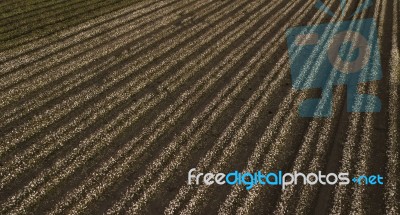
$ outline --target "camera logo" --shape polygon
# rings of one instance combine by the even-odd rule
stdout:
[[[346,85],[347,89],[347,112],[378,112],[382,109],[380,100],[377,96],[368,94],[360,94],[358,91],[358,84],[373,81],[380,80],[382,77],[379,48],[377,36],[376,22],[371,18],[358,20],[319,24],[314,26],[304,26],[291,28],[286,32],[291,68],[292,87],[297,90],[320,89],[322,90],[321,98],[309,98],[304,100],[299,107],[299,115],[302,117],[328,117],[332,115],[333,97],[333,87],[339,85]],[[366,1],[357,8],[351,17],[372,5],[372,1]],[[318,0],[316,7],[328,14],[334,16],[330,9]],[[346,1],[341,0],[340,7],[344,9]]]

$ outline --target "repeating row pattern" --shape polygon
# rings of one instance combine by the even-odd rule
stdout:
[[[168,0],[72,1],[17,0],[0,2],[0,199],[0,214],[9,214],[253,214],[257,213],[274,214],[399,214],[399,177],[400,105],[399,1],[375,0],[372,7],[348,18],[339,14],[349,14],[363,2],[351,0],[346,8],[338,1],[330,1],[326,4],[336,15],[330,16],[314,7],[315,0],[228,1]],[[329,118],[301,118],[298,114],[298,104],[314,92],[300,92],[291,88],[290,67],[285,34],[289,28],[302,25],[315,26],[320,23],[349,21],[355,29],[361,28],[359,20],[373,17],[377,23],[377,31],[380,47],[383,79],[359,86],[359,90],[380,96],[383,105],[381,113],[347,113],[345,87],[339,86],[334,90],[333,116]],[[377,187],[352,184],[347,186],[323,186],[293,185],[282,191],[271,186],[256,186],[249,191],[242,186],[195,186],[187,184],[187,173],[192,168],[202,172],[255,171],[348,172],[355,175],[378,173],[385,177],[385,185]],[[315,49],[308,58],[297,81],[307,83],[317,75],[324,59]],[[319,39],[324,42],[336,27],[332,25]],[[291,58],[303,57],[297,52]],[[328,43],[320,48],[327,50]],[[328,81],[335,79],[332,74]]]

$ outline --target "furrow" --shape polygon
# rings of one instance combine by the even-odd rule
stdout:
[[[57,53],[41,61],[37,61],[32,65],[16,72],[8,73],[0,79],[0,89],[4,89],[4,97],[0,97],[5,101],[13,101],[47,83],[72,72],[94,61],[99,58],[107,55],[129,43],[145,35],[171,23],[178,18],[179,7],[172,6],[171,8],[163,10],[155,19],[165,16],[163,20],[156,22],[158,24],[147,25],[155,20],[146,20],[146,17],[141,18],[139,23],[134,24],[127,22],[112,31],[108,31],[86,42],[74,45],[66,50]],[[55,74],[47,71],[52,71],[57,69],[62,71]],[[29,88],[30,84],[36,87]],[[14,67],[9,65],[8,68]],[[31,84],[33,82],[38,84]]]
[[[50,46],[52,44],[62,40],[68,40],[68,38],[72,37],[84,31],[86,31],[111,21],[125,16],[129,13],[134,13],[138,10],[143,10],[145,7],[153,5],[151,1],[146,1],[146,3],[142,3],[134,4],[128,7],[118,9],[109,13],[100,16],[89,20],[70,28],[56,32],[50,35],[43,38],[38,38],[34,41],[12,48],[0,52],[0,62],[6,62],[22,55],[27,54],[36,50]]]
[[[203,158],[201,162],[196,168],[196,170],[204,170],[207,168],[212,168],[212,172],[218,172],[225,164],[226,156],[232,156],[236,150],[241,140],[249,129],[252,124],[257,117],[261,109],[265,107],[268,103],[268,99],[276,88],[285,75],[285,72],[279,73],[285,58],[281,58],[272,71],[272,75],[276,75],[278,73],[278,78],[271,84],[272,80],[266,79],[248,102],[240,111],[237,116],[224,133],[219,141],[216,145],[215,148],[211,149],[207,155]],[[195,196],[190,201],[186,208],[181,212],[182,214],[189,213],[198,212],[196,207],[203,204],[198,201],[203,201],[207,199],[207,197],[211,195],[207,189],[213,189],[205,186],[206,187],[200,187]],[[178,196],[172,201],[166,211],[170,214],[175,213],[176,208],[180,207],[180,201],[186,198],[184,194],[187,194],[193,187],[184,185],[181,189]],[[217,165],[213,167],[209,167],[217,154],[217,152],[224,148],[217,148],[227,144],[228,138],[231,134],[237,134],[234,135],[230,145],[223,150],[231,152],[228,154],[224,154]],[[272,44],[280,44],[284,42],[282,35],[288,26],[284,26],[280,32],[272,39]],[[287,22],[291,23],[296,20],[301,20],[302,16],[298,17],[294,16]],[[276,51],[275,48],[268,47],[268,55],[270,55]],[[308,2],[299,13],[301,13],[313,4]],[[258,103],[254,104],[261,96],[262,98]],[[248,114],[250,108],[255,108],[249,113]],[[241,127],[238,126],[244,121]],[[260,93],[264,93],[262,97]],[[288,12],[291,10],[284,10]],[[268,77],[272,79],[272,76]],[[266,90],[268,86],[268,92]],[[243,117],[249,117],[244,119]],[[280,38],[278,42],[278,38]]]
[[[0,155],[7,151],[17,143],[31,136],[40,129],[50,124],[77,106],[81,103],[86,101],[95,95],[103,91],[116,83],[120,80],[126,77],[134,71],[136,71],[158,57],[177,46],[182,42],[199,32],[208,25],[204,23],[199,23],[187,34],[183,34],[176,38],[170,39],[164,43],[159,45],[156,49],[149,52],[137,59],[130,65],[122,69],[123,70],[122,74],[116,77],[111,77],[110,81],[100,87],[93,86],[93,87],[81,92],[79,96],[73,96],[69,101],[67,100],[58,105],[54,109],[45,111],[47,112],[40,115],[36,115],[33,120],[25,123],[17,128],[13,129],[14,130],[0,139],[7,144],[0,146]],[[136,77],[136,81],[140,81],[144,78],[148,80],[147,84],[162,74],[159,72],[154,73],[154,71],[159,71],[154,68],[154,70],[148,70]],[[181,53],[188,52],[194,52],[193,46],[198,44],[192,43],[170,56],[163,62],[174,62],[170,59],[176,59]],[[209,21],[216,20],[224,15],[220,13],[217,13],[212,16]],[[156,65],[160,68],[166,66],[165,63]],[[223,24],[219,23],[220,30],[223,29]],[[67,108],[69,104],[74,106],[70,108]],[[88,93],[84,91],[94,91],[90,93]],[[218,34],[217,30],[214,34]]]
[[[316,146],[317,150],[310,165],[309,172],[316,172],[324,167],[321,165],[323,165],[328,147],[327,141],[329,140],[329,135],[331,135],[331,129],[333,126],[333,118],[327,121],[324,125],[323,131],[320,135]],[[371,144],[370,135],[372,131],[371,124],[372,126],[372,113],[368,113],[366,121],[368,124],[364,127],[363,132],[361,144],[366,147],[360,150],[360,157],[368,157],[368,151],[370,151]],[[317,193],[319,186],[303,186],[300,196],[304,196],[306,200],[307,199],[314,199]],[[307,213],[307,212],[311,206],[311,201],[307,202],[301,199],[298,204],[296,208],[296,213]],[[339,88],[338,96],[334,101],[341,101],[344,93],[344,88]],[[368,171],[365,167],[361,165],[357,167],[359,175],[364,174]],[[374,17],[377,18],[377,12],[379,9],[380,2],[375,2],[376,5]],[[370,95],[376,93],[376,86],[372,86],[374,89],[369,92]],[[369,38],[373,37],[374,31],[371,31]],[[365,12],[360,15],[365,17]],[[360,28],[361,24],[357,27]],[[362,213],[359,211],[357,214]]]
[[[1,119],[0,126],[1,127],[39,107],[44,104],[48,101],[58,96],[62,95],[69,90],[74,88],[74,86],[78,86],[79,84],[91,79],[93,77],[98,73],[95,68],[92,67],[84,73],[79,72],[73,73],[72,77],[58,85],[53,88],[48,88],[45,92],[41,91],[37,97],[32,97],[22,105],[15,107],[10,107],[13,109],[3,109],[4,113]],[[113,55],[107,61],[111,60],[111,64],[107,65],[110,67],[127,59],[131,56],[138,53],[148,47],[152,46],[166,37],[179,30],[173,27],[169,27],[163,31],[146,38],[145,41],[141,41],[137,43],[133,46],[128,49],[131,51],[125,51],[122,56],[116,59]],[[115,59],[113,62],[112,59]]]
[[[274,136],[276,132],[282,124],[281,133],[283,133],[292,131],[289,129],[293,120],[296,115],[295,111],[291,111],[289,116],[285,122],[282,122],[288,114],[287,112],[290,110],[290,105],[296,97],[297,93],[295,91],[291,91],[290,93],[284,100],[279,107],[278,112],[267,127],[266,131],[257,144],[253,153],[250,157],[246,170],[255,171],[257,165],[259,165],[263,154],[268,154],[266,160],[269,156],[273,157],[265,150],[272,146],[270,142],[274,140]],[[234,210],[234,205],[238,203],[238,196],[241,196],[243,192],[243,187],[238,186],[234,186],[233,189],[220,209],[220,213],[233,213],[232,210]],[[312,24],[313,20],[319,21],[323,17],[316,18],[322,13],[316,13],[309,23]],[[285,65],[284,68],[275,67],[274,70],[281,70],[285,71],[289,70],[288,65]],[[288,60],[286,56],[285,56],[279,60],[286,63]],[[295,103],[294,108],[299,101],[304,97],[300,96]],[[273,144],[273,149],[278,150],[280,148],[274,146],[279,144]],[[303,77],[307,69],[307,68],[302,70]],[[315,57],[316,51],[309,60],[311,62],[312,57]],[[285,134],[281,134],[280,138],[284,138]],[[293,57],[297,57],[299,56],[295,53]],[[279,153],[275,153],[276,157]],[[301,82],[302,80],[296,80]],[[252,189],[258,189],[257,187]]]
[[[73,8],[67,8],[58,12],[55,12],[54,17],[48,17],[40,22],[35,23],[35,22],[26,24],[16,28],[14,30],[10,30],[3,33],[0,40],[3,44],[2,48],[3,50],[11,47],[20,45],[33,40],[40,36],[38,35],[45,35],[63,28],[65,24],[66,25],[71,25],[76,20],[80,20],[82,17],[97,11],[101,11],[108,7],[112,8],[116,3],[113,1],[108,0],[100,2],[95,3],[89,3],[85,1],[80,2],[84,5],[74,5],[77,7],[70,6]],[[33,33],[39,34],[37,35],[31,33]],[[79,17],[79,19],[75,18]]]
[[[142,198],[138,201],[139,202],[134,204],[142,205],[146,201],[146,197],[150,196],[149,195],[147,190],[144,195],[143,193],[143,196],[147,196]],[[204,133],[207,130],[207,126],[204,126],[212,123],[207,123],[199,130],[202,131],[197,133],[200,134]],[[150,193],[153,192],[158,183],[154,183],[156,184],[152,184],[150,190],[151,190]],[[141,189],[137,187],[132,187],[132,191],[131,189],[129,193],[133,193],[139,189]],[[172,163],[169,165],[171,169],[172,168],[171,165],[174,166],[179,165],[179,163],[175,164],[177,163],[173,164]],[[163,177],[164,178],[159,180],[164,180],[169,176],[163,176]],[[137,210],[137,208],[135,206],[130,209]],[[242,89],[240,88],[236,88],[240,91]],[[158,162],[157,161],[155,165],[157,165]],[[169,171],[164,171],[164,172],[168,172]],[[184,132],[185,134],[188,132]],[[191,145],[193,144],[195,143],[191,143]],[[130,197],[124,196],[128,198]],[[229,100],[231,100],[230,97]],[[111,210],[114,211],[114,209]],[[261,53],[260,51],[259,54]],[[227,100],[229,99],[224,99]],[[216,117],[219,115],[215,116]],[[198,138],[200,137],[199,135]],[[216,150],[211,150],[214,151]],[[183,157],[185,156],[184,154]],[[180,159],[182,158],[181,156]],[[256,68],[255,70],[257,70]],[[192,145],[191,147],[193,147]],[[158,165],[160,165],[159,163]],[[168,170],[168,168],[166,169]],[[166,174],[168,173],[164,173]],[[123,202],[122,204],[124,204]],[[214,112],[215,114],[215,111]],[[182,150],[181,151],[182,153]],[[120,204],[121,206],[121,203]]]
[[[386,209],[386,213],[392,215],[400,213],[399,198],[399,187],[400,181],[398,176],[400,172],[399,167],[399,147],[400,139],[399,135],[400,127],[399,109],[398,105],[400,104],[399,98],[400,80],[400,58],[398,37],[399,35],[399,9],[400,5],[397,1],[393,1],[393,14],[392,39],[392,44],[390,64],[389,103],[389,130],[388,134],[389,140],[389,144],[387,152],[387,157],[388,161],[386,170],[387,174],[387,179],[385,187]]]
[[[361,123],[361,115],[367,113],[351,113],[349,126],[347,134],[347,138],[344,144],[342,159],[339,172],[347,172],[351,174],[359,175],[366,174],[367,169],[365,161],[368,160],[371,145],[370,134],[372,119],[371,114],[368,114],[365,120],[367,124],[362,127],[364,127],[361,139],[361,143],[357,143],[356,139],[358,128]],[[366,189],[362,186],[356,185],[351,189],[347,186],[339,186],[337,185],[335,189],[333,205],[330,214],[357,213],[362,214],[364,213],[361,193]],[[376,18],[378,17],[377,10],[380,4],[376,4],[374,16]],[[385,13],[386,3],[384,0],[382,6],[382,12]],[[352,200],[351,193],[353,190],[356,200]],[[361,101],[357,100],[355,105],[357,106],[361,105]],[[377,88],[373,84],[372,91],[375,92]],[[365,15],[365,11],[361,14]],[[357,162],[361,159],[361,163]],[[361,145],[363,147],[357,147]]]
[[[101,100],[101,105],[106,107],[101,108],[111,108],[116,106],[122,100],[116,100],[116,96],[120,95],[129,94],[133,95],[134,94],[147,85],[147,83],[159,76],[160,74],[166,71],[171,67],[177,63],[178,56],[182,55],[180,52],[187,54],[189,54],[183,50],[178,52],[164,60],[164,61],[169,63],[162,63],[144,74],[143,74],[133,81],[128,84],[129,87],[125,89],[123,88],[112,93],[113,96],[107,96],[105,100]],[[186,48],[192,52],[195,50],[203,43],[205,43],[210,40],[216,35],[217,35],[218,31],[209,31],[209,33],[202,36],[201,41],[202,43],[196,44],[191,44],[191,46]],[[96,113],[97,108],[87,110],[85,113]],[[76,119],[85,119],[85,114],[83,114]],[[108,77],[112,80],[108,80],[111,82],[115,77],[113,74]],[[61,133],[55,132],[53,136],[59,137]],[[148,76],[154,72],[151,71],[159,71],[159,73],[152,74],[154,76]],[[228,7],[227,10],[231,10],[235,8]],[[71,124],[72,128],[78,124]],[[220,32],[224,28],[219,28]],[[118,79],[113,81],[119,81],[121,78]],[[227,23],[222,23],[219,25],[223,25]],[[130,70],[129,69],[129,64],[126,69]],[[149,79],[146,81],[141,79]],[[38,150],[32,147],[37,152]],[[11,167],[12,170],[16,167]],[[99,87],[94,86],[95,89]],[[65,129],[61,129],[62,132]],[[32,152],[30,149],[28,152]],[[35,160],[31,160],[32,163]],[[111,100],[113,103],[110,104]]]
[[[17,201],[16,200],[21,198],[22,196],[27,195],[29,190],[25,190],[18,193],[19,194],[16,195],[20,197],[11,198],[6,204],[8,208],[12,206],[10,205],[15,205]],[[86,151],[85,157],[87,160],[91,156],[102,147],[107,146],[107,143],[103,144],[99,144],[97,145],[93,148],[91,150],[92,153]],[[74,165],[70,165],[66,168],[73,169],[67,174],[65,174],[61,177],[64,178],[70,174],[72,170],[77,168],[80,165],[84,163],[83,160],[86,160],[81,157],[79,158],[79,162],[75,162]],[[52,187],[58,183],[55,182],[60,180],[60,178],[55,178],[49,183],[53,186],[50,186],[41,187],[39,194],[43,194],[46,192],[42,190],[48,190]],[[39,185],[42,182],[43,176],[41,176],[30,182],[32,183],[26,187],[35,187]],[[20,204],[23,206],[15,208],[13,209],[20,210],[21,210],[26,207],[28,203],[24,201]],[[57,163],[60,163],[57,168],[61,168],[59,167],[64,165],[61,164],[66,162],[67,161],[72,160],[74,159],[70,158],[68,159],[64,159],[64,161],[60,161]],[[29,196],[33,196],[38,193],[36,192],[32,194]],[[220,30],[222,26],[215,26],[219,28]],[[43,175],[46,175],[50,173],[47,173]],[[104,141],[108,141],[110,140],[106,140]],[[81,147],[81,145],[78,146]],[[126,120],[129,121],[131,120]],[[82,144],[85,145],[87,144]]]
[[[10,19],[19,15],[20,15],[32,12],[36,10],[39,10],[43,8],[49,7],[54,5],[59,4],[63,1],[61,0],[47,1],[43,0],[41,1],[37,1],[33,3],[33,2],[24,3],[24,7],[29,7],[33,9],[31,10],[21,10],[24,9],[20,6],[17,7],[20,8],[21,11],[14,13],[9,14],[7,13],[3,13],[1,18],[0,21],[0,22],[4,22],[5,20]],[[39,6],[34,8],[32,7],[36,5],[40,5]],[[3,11],[3,8],[0,8],[1,11]],[[16,6],[18,3],[19,2],[16,2]],[[2,7],[1,4],[0,7]]]
[[[2,65],[6,68],[3,72],[4,76],[2,77],[8,77],[4,75],[16,70],[17,75],[21,75],[25,73],[23,69],[21,70],[17,70],[21,65],[25,65],[34,61],[39,60],[61,51],[67,52],[74,46],[81,46],[82,42],[89,42],[85,40],[91,39],[94,40],[98,37],[107,32],[112,31],[117,31],[124,28],[127,24],[133,24],[129,22],[135,21],[135,27],[140,26],[158,19],[164,15],[166,15],[173,11],[171,8],[175,9],[176,5],[172,5],[164,9],[164,11],[160,15],[154,16],[151,14],[146,14],[148,13],[159,9],[167,5],[167,3],[174,3],[173,2],[158,3],[160,4],[155,3],[148,7],[141,9],[135,11],[123,17],[102,24],[94,28],[80,32],[67,40],[62,40],[59,42],[52,44],[41,49],[24,56],[20,56],[17,58],[7,62]],[[45,65],[49,67],[55,63],[64,61],[62,58],[57,61],[52,60],[50,65]],[[148,15],[137,19],[137,18],[145,14]],[[128,30],[119,33],[121,34],[124,32],[128,32]],[[2,87],[7,86],[3,83]],[[152,16],[150,19],[146,16]],[[135,7],[141,7],[139,5]],[[99,43],[103,43],[100,40]],[[81,52],[85,50],[83,49]],[[19,78],[22,79],[23,77]],[[169,18],[165,17],[167,19]]]
[[[305,138],[291,172],[315,172],[324,167],[322,165],[325,161],[326,151],[328,147],[328,142],[332,133],[332,128],[334,125],[335,117],[333,117],[323,121],[321,126],[321,120],[313,119],[305,136]],[[283,192],[275,214],[279,214],[285,211],[289,211],[289,208],[296,210],[296,213],[306,213],[312,202],[308,200],[315,198],[316,192],[319,186],[305,186],[301,185],[293,185]],[[339,101],[341,101],[343,97],[344,89],[341,88],[334,94],[338,96],[334,100],[333,107],[336,107],[334,115],[337,111]],[[318,133],[318,127],[323,127],[317,141],[317,145],[314,144],[314,138]],[[299,195],[305,197],[297,200],[299,200],[296,206],[297,194],[295,197],[295,192],[300,189],[301,194]],[[322,108],[325,104],[321,104],[318,108]],[[311,153],[315,151],[315,154]],[[309,168],[305,167],[309,166]]]
[[[131,144],[128,144],[129,149],[125,148],[125,147],[118,152],[123,153],[130,156],[128,160],[130,162],[125,161],[124,163],[117,166],[116,169],[112,169],[112,174],[107,174],[107,172],[93,173],[97,177],[107,177],[108,182],[100,185],[89,194],[88,195],[89,200],[96,196],[98,196],[100,191],[102,190],[115,179],[111,176],[115,174],[120,175],[128,169],[125,168],[133,168],[126,163],[132,163],[145,149],[142,144],[138,150],[137,148],[134,152],[130,152],[132,148]],[[151,134],[151,141],[153,142],[157,137],[160,130],[153,131],[150,126],[150,129],[146,130],[145,132],[141,132],[141,135],[134,140],[135,143],[142,139],[144,133],[147,134]],[[113,159],[106,163],[101,169],[101,171],[107,170],[109,172],[112,167],[110,163],[115,163],[116,159],[114,156]],[[85,189],[85,186],[81,186],[80,188],[71,194],[69,198],[74,198],[79,194],[81,190]],[[99,180],[99,178],[91,178],[87,181],[91,184]],[[167,110],[172,111],[178,107],[173,106]],[[85,208],[82,206],[84,202],[80,201],[79,208]],[[181,109],[177,114],[181,114],[185,111]],[[185,105],[187,109],[193,102],[189,104]],[[180,115],[172,117],[176,120]],[[148,139],[144,145],[148,145],[149,141]],[[163,126],[161,131],[168,126]],[[61,201],[63,202],[59,204],[64,204],[65,201]],[[187,98],[183,98],[182,97],[183,101]],[[156,120],[156,122],[160,120]],[[119,157],[121,156],[116,156]]]
[[[263,171],[267,172],[271,171],[272,166],[280,166],[285,160],[289,158],[285,151],[289,151],[288,144],[286,140],[288,134],[292,129],[289,128],[294,125],[296,114],[296,110],[292,110],[285,124],[283,125],[279,135],[276,142],[272,146],[270,151],[266,157],[263,163]],[[256,198],[260,195],[260,192],[264,192],[265,188],[259,186],[249,191],[246,199],[241,208],[239,208],[238,213],[242,214],[250,212],[254,206]],[[296,81],[308,81],[313,79],[319,66],[316,66],[313,64],[312,72],[306,80],[302,78]],[[334,29],[329,29],[324,32],[322,40],[326,40],[329,32],[337,28],[335,25]],[[321,65],[322,56],[318,56],[316,63],[317,65]],[[300,98],[294,103],[299,104],[300,101],[304,99],[303,95],[300,95]],[[302,74],[308,70],[304,68],[303,69]],[[310,61],[310,57],[308,63],[314,62],[316,61]],[[319,53],[318,51],[313,53],[314,54]],[[326,50],[326,46],[322,49]],[[294,105],[295,107],[298,105]],[[311,64],[307,65],[310,66]]]
[[[148,106],[152,107],[152,104],[145,102],[151,97],[155,95],[150,94],[120,114],[112,120],[112,122],[102,129],[101,135],[92,135],[81,143],[78,148],[74,149],[69,157],[64,157],[64,159],[55,163],[52,167],[44,170],[39,176],[34,179],[23,189],[10,198],[2,205],[1,212],[13,214],[20,213],[25,213],[29,211],[29,207],[36,202],[47,192],[54,186],[59,183],[75,169],[80,165],[86,161],[98,151],[102,145],[100,142],[107,142],[108,144],[112,144],[112,139],[133,121],[138,120],[136,116],[139,115],[138,113],[142,112],[144,107]],[[34,189],[41,185],[43,185],[42,189]],[[54,169],[61,166],[65,167],[62,169]],[[89,151],[90,146],[94,146]]]
[[[74,10],[80,7],[84,8],[80,5],[85,3],[85,1],[80,0],[76,0],[74,1],[63,2],[64,4],[57,5],[59,4],[57,4],[53,7],[46,8],[48,7],[46,7],[35,10],[33,14],[29,16],[17,17],[17,19],[12,20],[14,19],[9,20],[4,24],[0,24],[0,37],[1,37],[3,41],[4,35],[11,34],[15,31],[20,29],[17,28],[20,27],[21,29],[26,28],[30,28],[33,24],[36,21],[44,19],[48,19],[50,20],[56,16],[61,15],[56,13],[57,8],[60,12],[60,8],[69,8],[66,10],[62,10],[62,12],[70,12],[70,9]],[[25,12],[23,15],[27,15],[29,14]]]

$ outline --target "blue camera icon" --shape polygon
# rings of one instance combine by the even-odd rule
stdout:
[[[358,93],[358,84],[382,79],[382,74],[376,24],[373,19],[364,19],[354,21],[346,21],[334,23],[321,24],[313,26],[304,26],[291,28],[286,33],[291,72],[292,87],[297,90],[305,90],[318,88],[322,90],[322,94],[321,98],[312,98],[306,99],[299,105],[299,115],[302,117],[328,117],[332,115],[333,97],[333,87],[339,85],[346,85],[347,89],[347,112],[379,112],[381,109],[381,103],[379,98],[375,95],[363,94]]]

